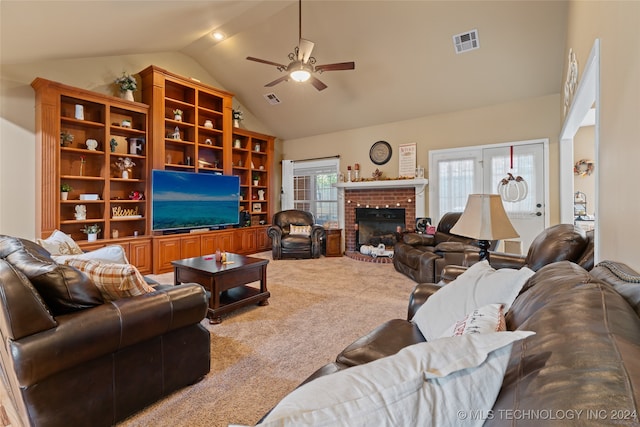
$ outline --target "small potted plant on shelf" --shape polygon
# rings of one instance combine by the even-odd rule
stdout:
[[[121,77],[115,78],[115,83],[118,87],[120,92],[121,98],[131,101],[134,101],[133,91],[137,90],[137,83],[134,77],[130,75],[123,72]]]
[[[94,224],[92,225],[85,225],[83,229],[80,230],[84,233],[87,234],[87,240],[89,241],[93,241],[97,240],[97,236],[98,234],[101,230],[100,226],[98,224]]]
[[[62,183],[60,187],[61,195],[61,200],[67,200],[68,198],[68,194],[71,190],[72,192],[72,188],[69,184],[65,183]]]
[[[60,143],[62,147],[66,147],[70,145],[73,141],[74,140],[74,136],[66,131],[62,131],[60,134]]]
[[[174,116],[174,120],[178,121],[182,121],[182,119],[183,111],[179,109],[174,109],[173,112]]]
[[[253,177],[253,185],[256,186],[258,185],[259,181],[259,176],[258,174],[254,174]]]

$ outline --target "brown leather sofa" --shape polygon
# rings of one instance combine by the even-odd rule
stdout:
[[[172,286],[143,295],[105,303],[97,287],[81,272],[71,267],[54,263],[46,250],[31,241],[0,235],[0,332],[2,336],[0,355],[4,385],[24,425],[41,426],[68,426],[73,425],[110,426],[174,391],[198,381],[210,371],[210,334],[200,323],[207,311],[207,302],[203,288],[195,284]]]
[[[315,224],[315,220],[313,214],[309,212],[297,210],[286,210],[278,212],[274,215],[272,225],[268,228],[267,232],[272,241],[272,255],[274,260],[289,258],[319,258],[322,251],[322,240],[325,235],[325,231],[323,227]],[[291,225],[304,226],[310,227],[309,236],[290,233]]]
[[[567,426],[639,425],[637,410],[640,405],[640,293],[640,275],[623,264],[607,261],[601,263],[590,272],[570,261],[562,261],[543,266],[528,280],[506,316],[507,330],[535,331],[536,335],[514,344],[501,389],[485,426]],[[425,341],[418,328],[410,320],[421,305],[443,285],[417,284],[410,298],[407,319],[394,319],[388,321],[344,349],[333,363],[323,366],[304,382],[393,354],[406,346]],[[467,412],[473,408],[459,408]]]
[[[466,251],[478,251],[478,240],[456,235],[450,233],[451,228],[456,224],[462,214],[458,212],[451,212],[444,215],[438,224],[435,235],[431,236],[424,234],[410,233],[403,235],[403,240],[395,244],[393,262],[395,269],[417,282],[428,282],[437,283],[440,279],[443,268],[448,265],[463,265]],[[489,250],[493,250],[497,247],[498,241],[490,241]]]

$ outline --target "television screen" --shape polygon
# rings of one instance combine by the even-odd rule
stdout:
[[[152,170],[152,230],[157,231],[213,227],[228,225],[235,225],[239,223],[239,195],[240,185],[238,176],[219,175],[213,174],[156,170]]]

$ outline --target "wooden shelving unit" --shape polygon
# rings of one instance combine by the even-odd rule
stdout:
[[[242,208],[250,213],[252,225],[269,223],[272,216],[270,201],[272,185],[270,172],[274,146],[274,138],[272,137],[238,128],[233,128],[232,164],[233,174],[240,177],[242,199],[240,203]]]
[[[150,162],[147,155],[148,141],[148,106],[76,88],[37,77],[32,83],[36,96],[37,163],[40,174],[37,190],[39,203],[37,233],[42,238],[48,237],[56,228],[70,235],[84,249],[92,249],[109,244],[121,244],[132,262],[145,274],[151,271],[151,253],[150,224],[148,220],[149,203],[146,197],[139,200],[131,198],[134,193],[146,195],[149,189]],[[129,157],[136,165],[130,169],[129,179],[123,179],[120,170],[114,165],[120,157]],[[89,242],[81,229],[87,224],[99,224],[101,231],[96,242]],[[64,182],[72,187],[68,200],[60,200],[60,186]],[[76,219],[76,208],[81,205],[86,207],[86,219]],[[61,132],[73,135],[73,141],[63,147],[61,142]],[[96,194],[98,200],[81,200],[81,195]],[[95,140],[98,146],[92,150],[87,147],[87,140]],[[119,213],[125,212],[136,213],[125,217],[114,215],[114,210]],[[138,146],[134,154],[128,153],[132,142]]]
[[[274,137],[232,127],[232,94],[171,73],[152,65],[141,72],[143,103],[129,101],[38,78],[31,83],[36,93],[36,125],[38,148],[38,235],[44,238],[57,229],[69,234],[85,251],[117,243],[123,247],[129,259],[143,274],[170,271],[172,260],[212,253],[217,249],[243,254],[248,254],[271,249],[271,243],[265,231],[272,217],[275,200],[273,167]],[[250,214],[251,224],[247,226],[210,231],[195,235],[187,234],[162,236],[151,231],[150,178],[152,169],[160,169],[235,175],[240,176],[242,199],[239,206]],[[102,228],[97,241],[88,242],[81,228],[96,223]],[[127,157],[135,164],[125,176],[116,164]],[[73,187],[68,200],[60,200],[60,186],[63,182]],[[61,143],[61,131],[73,135],[73,142],[65,147]],[[78,205],[86,206],[86,219],[77,219],[75,213]],[[97,200],[80,200],[80,194],[97,194]],[[96,140],[97,148],[89,149],[86,140]],[[183,111],[180,120],[175,119],[174,109]],[[75,112],[79,105],[84,113],[80,119]]]
[[[178,75],[151,65],[139,73],[142,79],[142,99],[150,108],[151,125],[150,137],[153,142],[152,168],[200,173],[216,173],[239,176],[243,199],[240,203],[241,209],[250,213],[251,227],[230,228],[191,235],[153,235],[154,274],[171,270],[171,260],[213,253],[217,249],[243,254],[248,254],[271,249],[271,244],[265,231],[272,218],[274,202],[272,163],[275,137],[232,127],[232,110],[233,94]],[[182,110],[181,120],[176,120],[174,110]],[[256,185],[253,181],[254,174],[258,179]]]

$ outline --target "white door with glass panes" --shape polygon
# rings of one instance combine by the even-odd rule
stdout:
[[[509,239],[521,242],[522,250],[525,255],[532,240],[548,226],[548,139],[479,146],[457,149],[435,150],[430,152],[429,180],[430,184],[429,207],[435,225],[445,212],[460,212],[464,210],[468,195],[473,193],[498,194],[498,184],[511,173],[515,176],[521,176],[527,184],[528,192],[524,199],[515,203],[503,201],[505,209],[515,229],[520,235],[520,239]],[[499,249],[505,250],[502,244]]]

